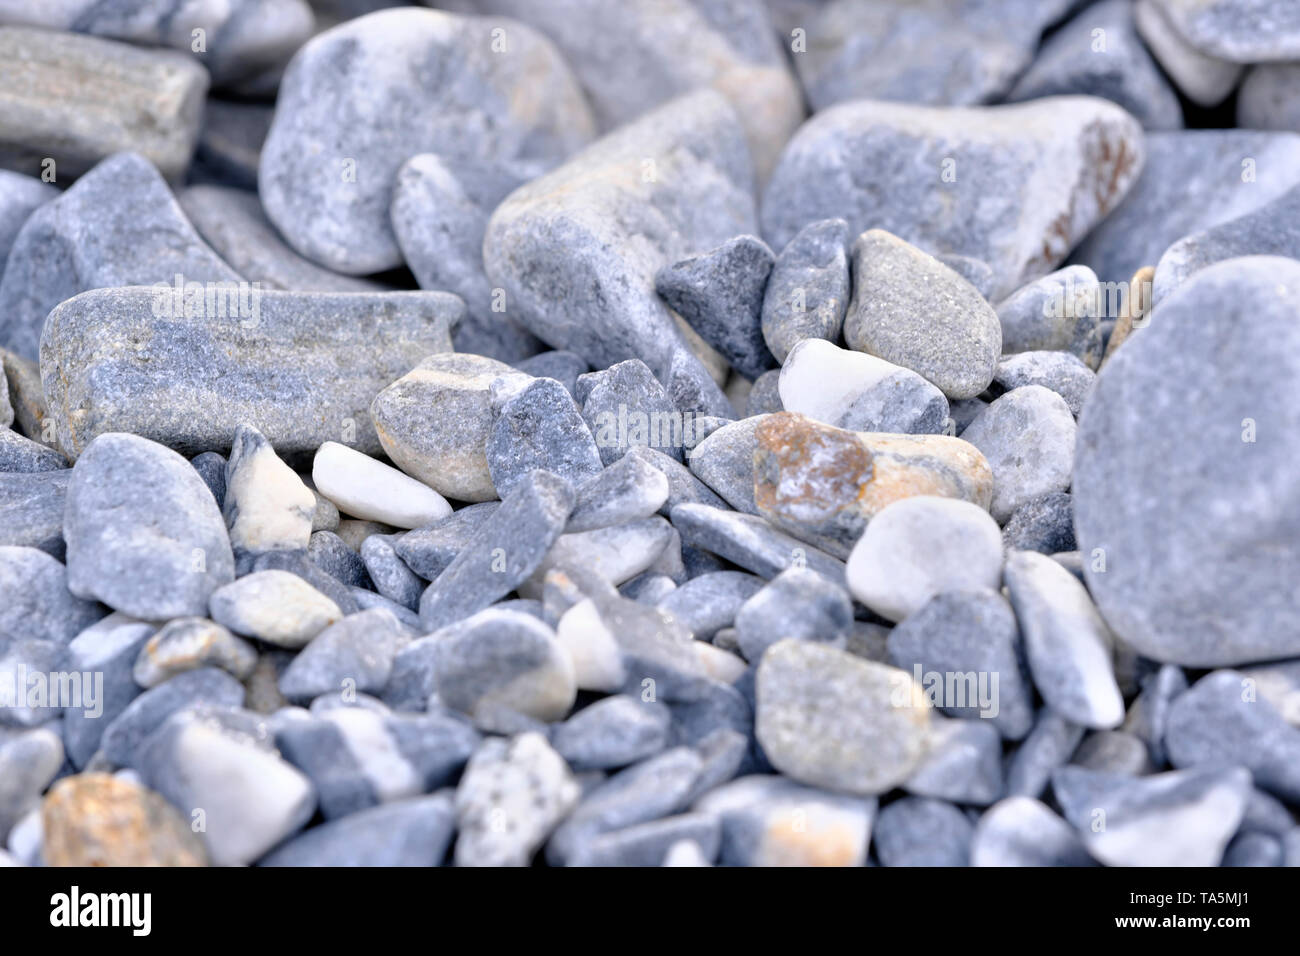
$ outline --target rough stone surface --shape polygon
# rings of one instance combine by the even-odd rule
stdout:
[[[1259,256],[1223,262],[1200,271],[1158,309],[1159,318],[1140,331],[1106,365],[1081,419],[1073,489],[1078,544],[1084,555],[1104,554],[1104,563],[1085,562],[1087,584],[1108,624],[1123,641],[1153,660],[1200,667],[1230,665],[1296,655],[1300,621],[1288,582],[1300,563],[1295,528],[1298,490],[1287,462],[1295,460],[1300,427],[1295,406],[1267,383],[1290,381],[1297,375],[1294,314],[1300,299],[1300,262]],[[1180,419],[1201,424],[1195,431],[1166,427],[1140,408],[1177,408]],[[1218,317],[1212,330],[1201,319],[1209,310]]]
[[[763,205],[763,238],[781,248],[808,222],[839,215],[849,223],[851,235],[870,229],[883,229],[931,254],[958,254],[981,259],[993,268],[1000,296],[1057,265],[1071,248],[1124,197],[1143,165],[1144,143],[1138,123],[1116,105],[1094,98],[1053,97],[1024,104],[963,109],[868,101],[841,104],[816,114],[790,141],[767,187]],[[881,170],[889,170],[890,189],[878,189]],[[947,159],[954,181],[941,181]]]

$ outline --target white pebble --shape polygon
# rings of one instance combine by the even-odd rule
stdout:
[[[451,514],[451,507],[445,498],[436,491],[417,480],[356,450],[335,442],[327,442],[318,449],[313,462],[312,478],[319,493],[335,504],[340,511],[355,518],[383,522],[398,528],[412,529],[428,525]]]

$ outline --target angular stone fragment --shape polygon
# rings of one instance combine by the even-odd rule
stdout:
[[[55,471],[68,468],[68,461],[61,453],[42,444],[26,438],[9,428],[0,427],[0,473],[33,473]]]
[[[1300,302],[1300,262],[1276,257],[1250,257],[1225,261],[1201,270],[1154,312],[1151,322],[1109,360],[1082,414],[1073,484],[1076,530],[1088,586],[1105,620],[1121,640],[1152,660],[1207,668],[1290,657],[1300,653],[1300,612],[1289,584],[1300,564],[1297,527],[1300,486],[1289,463],[1296,459],[1300,412],[1274,384],[1295,379],[1300,345],[1293,317]],[[1168,428],[1141,408],[1177,408],[1180,420],[1202,423],[1198,429]],[[1213,332],[1207,332],[1201,317],[1212,312],[1218,318]]]
[[[393,545],[395,552],[410,569],[427,580],[435,580],[468,544],[477,530],[501,505],[497,500],[467,506],[428,526],[398,536]]]
[[[808,224],[787,243],[776,258],[764,295],[761,318],[763,338],[772,353],[781,364],[797,343],[808,338],[819,338],[833,343],[839,338],[845,311],[848,306],[850,282],[847,249],[849,238],[848,224],[842,219],[828,219]]]
[[[774,364],[762,336],[761,315],[764,292],[775,258],[771,250],[757,236],[738,236],[711,250],[661,268],[654,277],[656,290],[674,311],[681,315],[700,336],[720,353],[737,372],[752,380]]]
[[[37,548],[60,560],[64,559],[66,550],[62,535],[65,496],[71,475],[67,469],[60,471],[12,474],[0,474],[0,545]]]
[[[576,485],[598,474],[602,469],[600,453],[590,430],[569,393],[560,383],[550,379],[521,380],[516,377],[496,381],[491,388],[493,419],[485,449],[489,472],[498,496],[504,499],[536,469],[545,470]]]
[[[939,435],[917,436],[859,433],[833,428],[792,413],[765,416],[757,425],[753,467],[756,512],[775,525],[840,557],[846,557],[872,518],[891,503],[920,494],[964,500],[987,510],[993,491],[993,477],[987,461],[974,446],[963,440]]]
[[[188,822],[158,794],[138,784],[107,774],[87,773],[66,778],[51,788],[41,807],[43,836],[42,855],[46,865],[91,867],[206,866],[207,854],[202,841],[191,829]]]
[[[396,553],[394,546],[395,538],[383,535],[372,535],[363,542],[360,555],[367,574],[375,590],[384,597],[410,610],[418,608],[420,597],[427,584],[408,567]]]
[[[822,644],[787,639],[772,646],[759,662],[756,680],[756,734],[768,759],[779,770],[802,783],[862,795],[880,794],[903,782],[919,764],[929,745],[930,707],[908,673],[864,660]]]
[[[68,587],[77,596],[98,599],[118,611],[149,620],[206,614],[210,594],[235,578],[234,558],[224,522],[208,488],[186,459],[162,445],[136,435],[109,432],[91,442],[73,469],[65,506],[64,535],[67,543]]]
[[[648,518],[661,509],[669,497],[669,480],[663,473],[640,458],[625,456],[577,488],[574,508],[564,531],[569,534],[615,526]]]
[[[860,235],[853,246],[853,293],[844,322],[845,342],[852,348],[919,373],[952,399],[972,398],[983,392],[991,381],[1002,348],[1001,329],[996,313],[971,284],[939,261],[883,230],[873,229]]]
[[[0,170],[0,275],[17,235],[32,213],[43,204],[60,196],[56,187],[33,176],[28,176],[8,170]],[[0,395],[0,425],[10,424],[12,417],[6,422],[4,409],[8,402],[7,389],[3,389],[6,394]]]
[[[909,792],[916,795],[976,806],[987,806],[1003,796],[1002,740],[996,728],[986,721],[952,720],[935,716],[932,720],[929,751],[902,787]],[[933,689],[927,686],[925,691],[933,701]]]
[[[239,707],[244,698],[244,689],[234,677],[216,668],[201,668],[183,673],[135,697],[103,730],[100,746],[103,756],[115,765],[135,768],[140,749],[169,717],[181,711],[208,705],[222,709]]]
[[[1116,105],[1095,98],[1054,97],[1023,104],[969,109],[925,107],[901,103],[861,101],[826,109],[804,124],[788,145],[766,190],[763,207],[763,235],[773,247],[783,245],[808,222],[833,216],[846,219],[854,236],[869,228],[885,230],[931,254],[959,254],[985,260],[997,276],[995,293],[1001,296],[1058,264],[1075,244],[1123,198],[1143,165],[1143,136],[1136,121]],[[879,189],[879,170],[890,169],[890,189]]]
[[[266,437],[252,424],[242,422],[235,430],[225,472],[223,511],[236,561],[236,570],[246,572],[258,556],[271,551],[305,551],[310,540],[316,504],[315,497],[293,470],[280,459]]]
[[[1025,352],[1015,355],[1005,356],[999,361],[994,379],[995,385],[1008,391],[1028,385],[1040,385],[1054,391],[1064,399],[1072,414],[1077,418],[1096,379],[1095,373],[1082,361],[1068,352],[1049,351],[1045,352]]]
[[[0,128],[0,153],[8,167],[39,175],[44,158],[53,158],[60,176],[77,177],[106,156],[128,149],[140,152],[172,179],[181,177],[193,152],[209,80],[205,69],[183,54],[60,32],[4,26],[0,31],[0,86],[7,90],[7,102]]]
[[[340,24],[310,40],[293,58],[280,86],[275,117],[262,150],[258,185],[269,216],[292,245],[310,259],[343,273],[364,274],[398,266],[402,260],[388,213],[393,184],[402,163],[415,154],[437,152],[453,165],[465,164],[483,176],[526,181],[560,161],[590,138],[594,129],[585,102],[565,63],[548,41],[527,26],[514,22],[502,36],[510,55],[500,55],[494,22],[436,11],[404,8],[382,11]]]
[[[608,369],[581,375],[575,384],[575,398],[582,404],[582,413],[593,433],[603,462],[608,465],[634,447],[651,447],[680,461],[702,436],[698,435],[693,417],[680,412],[667,392],[642,361],[633,359],[611,365]]]
[[[279,682],[280,691],[290,700],[308,700],[327,693],[352,690],[364,693],[379,693],[388,682],[395,656],[409,640],[392,613],[382,609],[371,609],[348,616],[328,627],[314,638],[292,661],[281,676]]]
[[[821,550],[773,528],[761,518],[729,512],[699,504],[681,504],[671,510],[671,521],[680,533],[684,544],[713,553],[762,577],[772,578],[791,566],[805,566],[838,584],[844,581],[844,565],[840,560]]]
[[[156,291],[149,288],[99,289],[62,304],[51,314],[43,340],[42,376],[61,447],[75,457],[102,431],[124,430],[157,440],[187,454],[228,449],[236,425],[252,420],[281,454],[315,450],[325,441],[346,437],[361,453],[378,454],[382,449],[366,410],[377,393],[429,354],[450,349],[449,331],[464,307],[454,296],[422,292],[360,294],[263,291],[254,299],[256,316],[216,318],[210,315],[155,317]]]
[[[200,291],[227,289],[230,303],[240,304],[239,287],[213,284],[237,283],[243,278],[209,248],[188,221],[157,169],[137,152],[118,153],[99,163],[59,197],[35,211],[15,239],[0,287],[0,341],[23,357],[36,359],[43,325],[50,310],[81,292],[106,287],[160,284],[173,294],[158,293],[150,306],[154,314],[165,316],[164,305],[172,311],[187,311],[183,296],[186,283],[204,283]],[[190,308],[201,308],[195,299]]]
[[[498,508],[475,530],[462,549],[425,591],[420,600],[420,622],[430,632],[480,612],[519,586],[534,572],[563,529],[572,510],[574,497],[571,485],[561,477],[544,471],[532,471],[521,478]]]
[[[839,646],[846,640],[853,621],[852,603],[847,590],[810,570],[796,566],[785,570],[745,602],[735,614],[735,623],[740,651],[748,662],[757,662],[770,645],[785,639],[809,640]]]
[[[508,314],[554,348],[573,350],[598,369],[632,357],[640,358],[667,384],[675,355],[708,378],[654,287],[654,275],[662,266],[755,229],[751,168],[746,141],[736,114],[721,95],[707,90],[673,101],[597,141],[557,169],[519,188],[502,202],[488,223],[482,253],[489,281],[504,292]]]

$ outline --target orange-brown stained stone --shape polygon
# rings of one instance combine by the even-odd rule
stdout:
[[[47,866],[203,866],[208,864],[203,845],[177,811],[158,794],[139,785],[105,774],[89,773],[68,777],[57,783],[46,796],[41,812],[44,832],[43,857]]]
[[[755,503],[759,513],[773,525],[844,558],[873,516],[893,501],[917,495],[933,495],[969,501],[987,510],[992,498],[992,472],[985,457],[972,444],[950,436],[861,433],[836,428],[791,412],[769,415],[757,429],[754,457]]]

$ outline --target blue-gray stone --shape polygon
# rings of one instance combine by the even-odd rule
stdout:
[[[836,584],[843,585],[845,580],[844,563],[823,551],[773,528],[760,518],[721,510],[704,505],[687,503],[674,507],[671,512],[671,520],[680,533],[684,544],[711,552],[764,578],[771,579],[787,568],[801,564]]]
[[[258,866],[281,867],[427,867],[441,865],[454,834],[455,820],[451,798],[446,792],[429,796],[415,797],[370,808],[311,828],[262,857]]]
[[[106,608],[92,600],[83,600],[70,592],[66,567],[49,554],[34,547],[16,546],[0,546],[0,651],[10,642],[32,639],[65,645],[84,629],[105,615]]]
[[[98,749],[103,732],[142,691],[133,678],[134,664],[141,650],[155,631],[156,625],[115,613],[104,618],[82,631],[68,644],[67,667],[72,672],[102,674],[102,688],[97,715],[82,709],[68,709],[63,718],[63,737],[68,759],[74,768],[83,769]]]
[[[371,535],[361,545],[360,556],[366,571],[376,591],[385,597],[413,611],[419,608],[421,596],[427,586],[425,581],[412,571],[398,555],[394,546],[398,537],[394,535]]]
[[[873,830],[873,843],[882,864],[891,867],[914,866],[945,867],[964,867],[969,865],[970,849],[974,828],[967,816],[951,803],[922,797],[905,797],[887,805],[878,812]]]
[[[347,586],[353,588],[373,589],[373,584],[361,556],[351,548],[334,532],[326,530],[313,532],[309,542],[307,555],[308,559],[323,571],[331,575]]]
[[[346,691],[376,694],[383,690],[391,675],[394,658],[407,643],[406,632],[392,614],[381,608],[351,614],[325,629],[300,651],[280,677],[279,688],[286,698],[293,701],[309,700],[326,693]]]
[[[1084,728],[1077,726],[1047,707],[1041,707],[1032,730],[1007,761],[1005,790],[1008,796],[1020,796],[1036,798],[1042,795],[1054,770],[1067,764],[1084,736]]]
[[[743,604],[735,614],[735,623],[741,652],[746,660],[756,664],[770,645],[786,638],[821,642],[840,646],[846,641],[853,619],[852,601],[847,590],[808,568],[795,566],[787,569],[775,577]]]
[[[611,769],[627,766],[658,753],[667,747],[673,714],[664,704],[643,701],[631,695],[615,695],[596,702],[582,709],[554,729],[551,735],[551,744],[574,770]]]
[[[185,672],[139,695],[116,717],[105,726],[100,744],[104,756],[116,766],[134,766],[142,744],[175,713],[202,704],[209,704],[219,707],[239,707],[244,699],[244,688],[234,677],[219,669],[210,667]]]
[[[669,614],[698,639],[709,640],[720,630],[732,625],[740,608],[764,586],[764,580],[758,576],[738,571],[719,571],[696,576],[659,601],[656,606]]]
[[[620,458],[634,447],[648,447],[681,461],[685,451],[698,439],[685,433],[694,422],[679,412],[671,397],[643,361],[632,359],[614,364],[603,370],[586,373],[578,378],[573,391],[582,408],[582,414],[595,439],[602,461],[607,465]]]
[[[0,545],[30,547],[39,549],[62,561],[66,553],[62,532],[66,492],[71,476],[70,470],[48,472],[11,474],[0,473]]]
[[[572,397],[559,382],[549,379],[514,380],[498,379],[492,387],[493,422],[485,450],[491,479],[502,501],[536,469],[546,470],[576,486],[601,472],[602,460],[598,446]]]
[[[834,218],[808,223],[788,242],[776,258],[764,294],[761,317],[761,325],[764,341],[777,361],[783,363],[793,347],[805,338],[819,338],[834,342],[838,340],[848,304],[850,283],[848,260],[849,226],[843,219]]]

